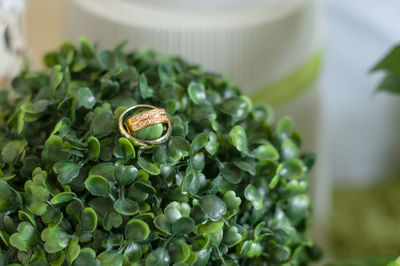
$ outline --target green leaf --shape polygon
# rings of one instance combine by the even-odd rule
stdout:
[[[87,87],[82,87],[78,92],[78,99],[81,105],[87,109],[91,109],[95,106],[96,102],[96,99],[91,90]]]
[[[38,101],[31,102],[27,102],[22,105],[21,104],[21,109],[24,113],[33,114],[38,114],[43,112],[46,111],[47,107],[52,104],[52,102],[47,100],[36,100]]]
[[[137,180],[134,184],[134,187],[141,191],[142,191],[149,194],[154,194],[156,193],[156,189],[152,186],[150,182],[138,181]]]
[[[203,235],[199,235],[193,238],[192,245],[192,250],[196,252],[200,251],[204,249],[208,246],[209,242],[209,238],[208,234],[201,234]]]
[[[263,249],[260,243],[254,242],[252,242],[249,250],[247,253],[247,255],[249,258],[256,257],[260,256],[262,252]]]
[[[113,211],[109,211],[105,216],[103,222],[103,228],[108,231],[109,231],[113,228],[117,228],[120,227],[123,221],[121,215]]]
[[[383,70],[389,73],[391,73],[400,74],[400,63],[399,65],[400,57],[400,45],[397,45],[375,66],[373,67],[372,71]]]
[[[199,228],[199,232],[211,234],[211,233],[215,233],[219,231],[223,228],[224,224],[223,222],[208,222],[208,223],[200,225]]]
[[[169,255],[170,253],[171,259],[172,261],[177,263],[184,262],[189,258],[190,253],[190,249],[189,247],[184,240],[182,240],[178,239],[180,240],[176,240],[169,246],[168,251]]]
[[[194,171],[199,172],[203,171],[203,170],[205,166],[205,156],[203,152],[199,152],[191,156],[190,161],[191,166]]]
[[[73,266],[101,266],[101,262],[100,261],[96,259],[96,253],[93,249],[89,248],[84,248],[82,249],[81,249],[78,257],[77,258],[74,262]]]
[[[150,229],[147,223],[141,220],[137,219],[131,219],[127,224],[125,228],[125,235],[127,239],[138,242],[138,241],[142,241],[147,239],[150,233]]]
[[[148,86],[147,78],[146,78],[145,74],[141,74],[139,78],[139,90],[141,95],[143,99],[146,99],[152,97],[154,92],[152,88]]]
[[[261,145],[260,145],[252,152],[257,159],[261,161],[266,160],[278,160],[279,158],[279,154],[276,148],[270,143],[266,143]]]
[[[297,146],[294,142],[293,140],[288,138],[283,141],[281,149],[282,158],[283,158],[286,160],[296,159],[299,155],[299,150]]]
[[[86,37],[82,36],[79,39],[81,46],[82,53],[86,58],[90,58],[94,57],[95,53],[95,51],[92,42],[87,39]]]
[[[244,193],[245,198],[250,201],[255,209],[261,209],[263,206],[263,199],[259,192],[258,191],[253,185],[249,184],[250,185],[247,185],[245,190]]]
[[[52,69],[49,79],[49,83],[50,87],[53,92],[52,98],[53,96],[54,98],[54,92],[61,83],[63,79],[63,73],[61,70],[61,66],[59,65],[55,65]]]
[[[117,165],[115,168],[115,178],[117,182],[121,185],[130,185],[136,178],[138,174],[138,171],[136,167],[135,166],[131,166]]]
[[[175,234],[179,235],[183,235],[188,234],[193,231],[194,227],[195,224],[193,219],[189,217],[182,217],[174,222],[172,225],[172,232]]]
[[[72,182],[79,174],[80,170],[82,166],[78,164],[68,161],[63,161],[56,163],[54,166],[54,170],[57,175],[58,173],[58,179],[61,184],[67,184]]]
[[[208,135],[209,140],[205,146],[205,147],[207,151],[210,155],[215,155],[218,149],[219,145],[217,139],[217,137],[214,132],[210,132]]]
[[[159,168],[154,164],[150,162],[143,158],[144,157],[139,156],[137,162],[140,167],[147,172],[152,175],[159,175],[161,172]]]
[[[22,221],[27,221],[29,222],[36,227],[37,225],[35,220],[34,215],[27,211],[25,211],[19,210],[18,213],[18,218]]]
[[[310,209],[310,200],[307,194],[301,194],[292,197],[288,200],[287,207],[287,214],[288,216],[293,222],[295,224],[299,223],[303,217],[303,215],[309,211]]]
[[[212,250],[211,248],[207,248],[209,249],[204,249],[198,252],[197,255],[197,259],[195,264],[194,265],[196,266],[207,265],[210,259]]]
[[[206,101],[206,96],[204,86],[203,86],[200,84],[195,82],[191,82],[188,87],[188,94],[193,103],[194,103],[197,105]]]
[[[239,232],[238,228],[234,226],[230,226],[224,234],[223,239],[223,243],[228,247],[232,247],[236,245],[242,241],[242,236]]]
[[[229,132],[229,137],[231,142],[236,148],[239,151],[244,155],[248,153],[248,149],[247,138],[246,134],[244,130],[241,126],[237,125]]]
[[[116,81],[108,79],[102,79],[101,82],[101,89],[100,87],[101,93],[101,98],[103,99],[107,99],[112,98],[118,94],[120,90],[120,84]]]
[[[164,126],[161,124],[155,124],[139,130],[140,131],[134,131],[132,135],[136,138],[143,140],[153,140],[157,139],[161,137],[164,131]]]
[[[215,119],[216,117],[216,113],[212,105],[211,105],[206,102],[194,107],[191,113],[191,120],[196,120]]]
[[[27,141],[23,140],[15,140],[8,142],[2,149],[1,154],[3,161],[8,164],[13,164],[18,160],[20,156],[24,151],[24,150],[27,145]]]
[[[102,163],[95,165],[89,172],[89,176],[94,175],[98,175],[102,176],[111,182],[114,182],[116,169],[115,168],[113,163]]]
[[[226,207],[225,203],[221,199],[216,196],[212,195],[205,195],[200,198],[200,206],[201,208],[207,215],[212,221],[216,221],[220,219],[222,215],[226,213]]]
[[[166,248],[160,247],[158,247],[158,248],[152,251],[146,259],[146,261],[145,265],[148,266],[156,265],[159,266],[166,266],[170,265],[170,257],[168,251],[164,249]]]
[[[270,189],[274,189],[278,184],[280,179],[280,173],[282,169],[282,165],[281,163],[278,167],[276,174],[275,174],[269,183],[269,187]]]
[[[179,160],[184,158],[189,155],[190,145],[188,141],[181,137],[171,136],[168,143],[168,153],[170,157],[174,160]]]
[[[105,51],[101,51],[98,55],[98,60],[102,68],[106,70],[110,70],[110,69],[114,68],[115,65],[117,60],[116,55],[114,52],[107,50],[103,50]]]
[[[236,193],[235,192],[230,190],[231,191],[227,191],[224,195],[224,201],[226,205],[227,209],[227,212],[230,214],[227,216],[231,216],[235,214],[239,211],[239,207],[241,203],[241,199],[240,197],[236,197]]]
[[[42,240],[45,241],[44,248],[46,252],[51,253],[55,253],[60,251],[67,247],[69,243],[69,241],[71,237],[59,227],[57,226],[55,227],[48,227],[42,231],[41,236]]]
[[[111,192],[111,188],[109,183],[104,177],[97,175],[92,175],[87,178],[85,182],[85,186],[90,193],[95,196],[106,197],[107,197],[110,192]]]
[[[304,175],[305,171],[306,170],[304,165],[301,160],[297,159],[292,160],[283,162],[281,171],[279,172],[281,177],[282,177],[289,180],[290,179],[299,179]]]
[[[187,173],[183,179],[182,184],[182,191],[184,192],[188,192],[195,195],[198,191],[200,187],[200,181],[197,173],[191,171]]]
[[[97,259],[100,261],[101,265],[114,266],[122,266],[123,264],[123,258],[122,254],[118,253],[117,251],[109,250],[110,251],[105,251],[98,255]]]
[[[121,214],[127,216],[134,215],[139,212],[139,207],[137,203],[127,198],[123,198],[116,201],[115,200],[114,207],[115,211],[116,211]]]
[[[58,266],[62,266],[65,260],[65,253],[64,251],[60,251],[55,253],[49,254],[47,256],[47,262],[51,265]]]
[[[44,163],[51,166],[56,163],[60,161],[64,160],[68,158],[68,154],[62,151],[63,149],[67,147],[65,143],[63,142],[62,138],[56,135],[53,135],[46,140],[45,145],[42,152],[41,157]]]
[[[198,151],[202,149],[208,142],[208,140],[209,138],[207,133],[200,133],[194,138],[190,146],[191,155]]]
[[[73,264],[71,263],[76,260],[79,255],[81,249],[79,245],[79,238],[77,237],[73,239],[72,239],[69,243],[66,250],[66,259],[69,264]]]
[[[242,159],[233,161],[233,164],[241,170],[246,172],[253,176],[256,174],[256,161],[249,158],[244,158],[246,159]]]
[[[114,131],[115,126],[115,122],[114,122],[111,114],[107,112],[103,112],[95,116],[96,117],[92,120],[90,128],[90,132],[96,137],[101,138],[109,135],[110,133]]]
[[[33,247],[39,242],[39,238],[36,229],[31,223],[25,222],[21,222],[18,226],[17,230],[18,232],[11,235],[9,240],[11,245],[21,251],[27,251],[27,250],[32,248]]]
[[[222,166],[224,167],[221,170],[221,175],[225,180],[231,184],[235,184],[235,185],[239,184],[242,180],[243,176],[243,174],[234,164],[228,163]]]
[[[92,161],[96,161],[99,159],[100,151],[100,144],[99,140],[95,137],[91,136],[88,140],[88,159]]]
[[[122,148],[124,152],[125,159],[127,160],[135,158],[135,150],[133,146],[131,141],[130,141],[126,138],[120,138],[119,141],[119,143]]]
[[[285,188],[285,192],[288,192],[294,194],[302,193],[302,192],[306,191],[307,187],[307,186],[306,182],[302,181],[299,182],[298,180],[290,180]]]
[[[284,140],[291,137],[293,133],[293,120],[289,117],[285,116],[279,121],[276,129],[276,133],[278,137],[282,140]]]
[[[137,244],[133,242],[131,242],[126,248],[124,253],[124,257],[125,257],[131,262],[137,262],[141,259],[142,255],[142,251],[141,250],[140,245]],[[151,256],[150,254],[148,257]]]
[[[51,199],[51,203],[55,205],[58,204],[65,203],[70,201],[76,197],[76,194],[72,192],[62,192],[57,194]]]
[[[399,94],[400,92],[400,74],[388,74],[380,83],[377,89],[380,91],[385,91],[387,92]]]
[[[171,225],[167,218],[167,216],[163,214],[159,214],[161,215],[156,216],[154,220],[154,224],[157,229],[161,231],[162,234],[166,235],[170,235],[171,233]]]
[[[219,110],[224,113],[232,117],[233,119],[238,120],[245,118],[251,110],[252,106],[251,102],[247,97],[243,96],[238,96],[240,97],[234,97],[227,99],[220,104],[219,106]]]
[[[27,189],[25,193],[25,197],[28,210],[34,214],[41,216],[41,215],[45,213],[47,209],[47,205],[46,202],[48,199],[49,195],[49,191],[41,186],[36,186],[32,185],[27,188]]]
[[[82,231],[87,232],[94,232],[97,226],[97,220],[98,220],[96,212],[92,208],[88,207],[84,209],[83,210],[81,214],[80,225],[82,229]]]
[[[0,214],[5,214],[10,213],[17,209],[17,208],[21,207],[21,198],[18,193],[18,192],[14,190],[11,186],[7,184],[8,183],[0,179]]]

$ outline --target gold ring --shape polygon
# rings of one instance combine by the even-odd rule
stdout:
[[[119,129],[122,135],[129,139],[134,143],[141,146],[150,146],[161,143],[168,139],[171,132],[171,123],[166,113],[165,109],[156,107],[151,105],[140,104],[131,107],[127,109],[120,115],[119,122]],[[159,124],[162,123],[167,123],[167,129],[165,133],[159,138],[154,140],[143,140],[136,138],[130,134],[134,132],[155,124]],[[151,109],[132,116],[127,119],[125,119],[126,114],[134,111],[140,108],[146,108]]]

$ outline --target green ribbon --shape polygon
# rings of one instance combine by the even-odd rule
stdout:
[[[313,56],[287,76],[281,79],[258,90],[254,93],[249,96],[253,101],[255,103],[267,102],[273,106],[278,106],[288,102],[293,99],[297,97],[305,91],[310,88],[317,78],[320,72],[322,63],[322,51],[317,51]]]

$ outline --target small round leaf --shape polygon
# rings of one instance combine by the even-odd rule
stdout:
[[[82,231],[87,232],[92,232],[96,229],[97,225],[97,215],[93,208],[88,207],[84,209],[81,214],[80,224],[82,228]]]
[[[230,131],[229,136],[232,143],[236,148],[239,151],[243,154],[247,154],[248,153],[248,149],[247,138],[245,131],[241,126],[237,125]]]
[[[160,266],[166,266],[170,265],[170,257],[168,251],[166,250],[162,247],[158,247],[158,248],[152,251],[146,259],[145,265],[147,266],[151,266],[155,265]]]
[[[95,196],[106,197],[107,197],[110,192],[111,188],[109,183],[104,177],[97,175],[92,175],[87,178],[85,182],[85,186],[90,193]]]
[[[263,204],[263,200],[262,197],[256,188],[251,184],[248,184],[244,192],[244,195],[247,200],[251,201],[252,204],[255,209],[259,209],[262,208]]]
[[[129,216],[138,213],[139,209],[139,207],[137,203],[127,198],[123,198],[116,201],[115,200],[114,207],[115,211],[123,215]]]
[[[137,219],[131,219],[127,224],[125,228],[125,235],[127,239],[138,242],[138,241],[142,241],[147,239],[150,233],[150,229],[147,223],[141,220]]]
[[[88,140],[88,148],[89,150],[88,159],[93,161],[97,161],[99,157],[100,153],[100,144],[99,140],[95,137],[91,136]]]
[[[209,138],[207,133],[201,133],[197,135],[193,140],[190,147],[190,150],[192,154],[202,149],[208,142],[208,138]]]
[[[78,92],[78,98],[81,105],[87,109],[92,109],[96,103],[96,100],[92,92],[89,88],[85,87],[82,87]]]
[[[179,219],[172,224],[172,231],[174,234],[181,235],[187,234],[191,232],[194,228],[194,226],[195,224],[193,219],[189,217],[183,217]]]
[[[194,103],[197,105],[201,103],[205,102],[206,98],[205,90],[203,85],[200,84],[195,82],[191,82],[188,87],[188,94],[193,103]]]
[[[222,215],[226,213],[226,206],[224,202],[219,198],[217,196],[211,195],[205,195],[200,198],[200,206],[202,209],[212,221],[216,221],[220,219]]]
[[[72,199],[76,197],[76,194],[72,192],[62,192],[57,194],[51,199],[51,203],[54,204],[58,204],[68,202],[72,200]]]
[[[153,175],[159,175],[161,172],[159,168],[154,164],[148,161],[142,157],[139,156],[138,160],[137,162],[139,166],[147,172]]]

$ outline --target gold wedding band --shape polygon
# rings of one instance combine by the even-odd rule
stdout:
[[[122,135],[129,139],[134,143],[141,146],[150,146],[161,143],[168,139],[171,132],[171,124],[166,112],[165,109],[156,107],[151,105],[140,104],[131,107],[125,110],[121,115],[119,119],[119,129]],[[136,138],[131,135],[134,132],[153,125],[163,123],[167,124],[167,129],[165,133],[159,138],[154,140],[143,140]],[[151,109],[132,116],[126,119],[127,114],[142,108]]]

